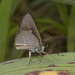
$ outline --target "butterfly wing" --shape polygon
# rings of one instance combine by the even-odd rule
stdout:
[[[35,48],[39,43],[38,39],[30,32],[32,31],[25,30],[21,32],[16,36],[15,43],[16,50],[17,49],[28,49]]]
[[[40,44],[42,44],[41,38],[36,26],[34,21],[32,17],[28,12],[25,16],[23,16],[22,20],[21,18],[20,26],[19,30],[20,32],[24,30],[31,30],[32,32],[37,38]]]

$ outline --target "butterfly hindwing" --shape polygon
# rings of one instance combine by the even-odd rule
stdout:
[[[15,45],[17,49],[28,49],[36,47],[39,43],[38,39],[29,31],[25,30],[21,32],[16,36],[15,43]]]

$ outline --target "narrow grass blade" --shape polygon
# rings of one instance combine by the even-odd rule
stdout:
[[[43,33],[45,30],[50,29],[52,26],[49,25],[46,25],[44,27],[40,28],[40,30],[39,30],[40,33]],[[43,26],[43,25],[42,25]]]
[[[68,35],[68,41],[67,39],[68,44],[67,42],[68,46],[67,44],[68,51],[75,51],[75,6],[73,6],[71,10],[70,17],[69,18],[69,22]]]
[[[11,37],[15,34],[16,34],[17,31],[18,33],[18,26],[15,26],[15,27],[11,29],[9,33],[9,37]],[[15,25],[16,25],[16,24],[15,23]]]
[[[68,9],[66,5],[61,3],[56,3],[57,5],[58,10],[62,20],[65,25],[66,29],[67,27],[68,23],[67,25],[68,19]]]
[[[8,59],[14,59],[22,57],[23,53],[26,51],[24,50],[15,50],[17,49],[13,47],[12,52],[10,54],[10,58]]]
[[[19,5],[23,0],[14,0],[13,12],[13,14]]]
[[[1,0],[0,9],[0,36],[1,34],[0,39],[0,61],[1,63],[4,58],[5,50],[4,52],[5,48],[3,51],[3,47],[5,46],[3,46],[5,42],[6,34],[7,36],[7,31],[9,27],[9,19],[11,14],[13,2],[13,0]]]
[[[62,3],[71,5],[75,5],[75,0],[53,0],[51,1]]]
[[[40,0],[41,1],[35,0],[37,1],[33,1],[30,6],[33,8],[37,7],[39,4],[39,7],[42,3],[43,4],[47,2],[51,2],[48,0],[42,0],[44,1]]]
[[[66,34],[66,30],[64,26],[58,22],[51,19],[38,19],[36,20],[38,23],[42,23],[48,25],[50,24],[51,25],[58,29],[60,32]]]

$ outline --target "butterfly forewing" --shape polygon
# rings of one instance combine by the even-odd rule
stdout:
[[[40,35],[37,29],[34,21],[32,17],[28,12],[24,17],[23,15],[22,21],[20,23],[20,31],[19,29],[20,32],[24,30],[31,30],[34,35],[35,35],[39,42],[39,44],[42,44],[41,40]]]

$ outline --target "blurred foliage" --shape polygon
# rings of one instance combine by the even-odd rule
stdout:
[[[29,12],[34,16],[35,20],[37,23],[37,27],[38,27],[43,40],[49,42],[49,47],[47,49],[48,51],[46,52],[50,53],[54,53],[68,51],[74,51],[75,49],[75,30],[74,32],[75,24],[75,20],[74,22],[75,18],[75,2],[72,0],[50,0],[52,1],[48,0],[9,0],[11,1],[5,0],[1,0],[0,3],[0,36],[1,34],[0,39],[0,62],[2,62],[6,60],[17,58],[19,58],[23,56],[24,54],[24,52],[26,56],[27,54],[26,55],[25,51],[21,50],[16,50],[14,46],[15,36],[17,34],[18,28],[18,24],[22,14],[28,12]],[[54,39],[55,38],[58,40],[50,41]],[[67,40],[67,45],[66,43]]]

